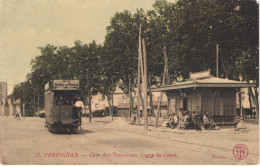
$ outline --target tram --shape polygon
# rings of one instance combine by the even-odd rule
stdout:
[[[45,85],[44,102],[45,100],[45,127],[47,127],[49,132],[55,132],[64,131],[64,130],[72,132],[78,129],[81,124],[81,121],[80,114],[75,112],[80,112],[75,110],[74,109],[73,105],[75,104],[76,100],[80,95],[79,80],[53,80]]]

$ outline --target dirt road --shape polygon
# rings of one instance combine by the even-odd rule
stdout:
[[[186,130],[156,129],[149,127],[150,131],[145,131],[143,127],[130,125],[122,119],[118,118],[112,122],[105,118],[94,118],[91,124],[88,123],[88,119],[83,119],[84,124],[83,129],[74,134],[55,134],[48,132],[44,125],[44,119],[40,118],[22,118],[21,121],[10,118],[0,118],[1,128],[0,134],[1,162],[8,165],[19,164],[98,164],[171,164],[257,164],[259,158],[258,125],[252,124],[246,124],[247,129],[242,131],[234,131],[234,129],[224,129],[217,131],[204,131]],[[233,148],[238,144],[242,144],[246,146],[248,155],[245,159],[239,160],[234,156],[239,150]]]

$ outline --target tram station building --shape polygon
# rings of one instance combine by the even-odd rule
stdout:
[[[210,71],[204,71],[206,72],[194,73],[190,73],[190,77],[188,81],[182,82],[178,82],[168,86],[153,88],[152,91],[155,92],[165,92],[168,98],[168,113],[175,113],[179,116],[181,108],[184,111],[196,111],[196,107],[198,106],[201,113],[203,116],[207,112],[213,117],[215,122],[224,124],[231,123],[235,123],[237,118],[236,101],[236,94],[239,90],[241,88],[256,87],[256,84],[237,81],[233,80],[214,77],[210,75]]]

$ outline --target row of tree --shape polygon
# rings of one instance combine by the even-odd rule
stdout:
[[[170,3],[165,0],[159,0],[154,3],[152,10],[145,11],[139,8],[133,15],[128,11],[117,13],[111,18],[110,24],[107,28],[107,32],[104,43],[101,46],[94,41],[88,44],[84,44],[77,40],[72,47],[63,46],[61,47],[54,46],[49,44],[43,47],[39,47],[41,54],[31,61],[32,69],[28,75],[26,81],[15,86],[13,93],[10,97],[26,102],[26,104],[33,103],[35,95],[39,93],[40,107],[44,106],[43,99],[44,89],[44,85],[51,80],[58,79],[79,79],[83,96],[91,111],[91,97],[99,92],[108,99],[111,108],[113,105],[113,93],[117,85],[127,94],[131,94],[137,86],[138,52],[138,38],[140,24],[142,27],[142,37],[145,41],[146,47],[148,78],[148,85],[161,83],[164,66],[164,47],[168,58],[169,82],[181,81],[187,79],[190,72],[206,70],[210,68],[214,74],[216,71],[216,46],[219,45],[219,76],[225,78],[238,80],[242,78],[245,82],[254,81],[258,84],[259,68],[259,43],[258,39],[259,31],[258,17],[259,5],[256,1],[248,0],[232,0],[228,1],[224,0],[211,1],[205,0],[181,0],[174,3]]]

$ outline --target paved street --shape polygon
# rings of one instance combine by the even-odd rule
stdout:
[[[198,132],[194,130],[165,129],[149,127],[150,131],[145,131],[143,127],[130,125],[121,118],[117,118],[112,122],[107,118],[94,118],[91,125],[86,117],[83,121],[83,129],[74,134],[55,134],[48,132],[44,125],[44,118],[24,118],[20,121],[12,118],[0,118],[1,126],[0,136],[1,160],[2,164],[6,164],[10,165],[17,164],[109,164],[203,164],[257,164],[259,159],[258,130],[258,125],[254,124],[246,124],[247,129],[242,131],[234,131],[234,129],[223,129],[216,131],[205,131]],[[249,155],[243,160],[239,160],[234,157],[233,152],[233,147],[238,144],[244,144],[248,149]]]

